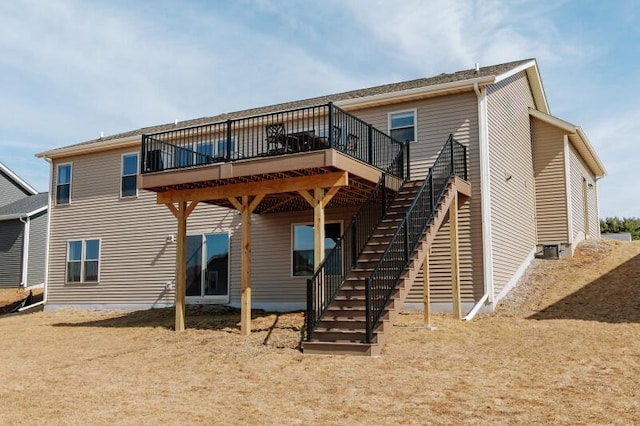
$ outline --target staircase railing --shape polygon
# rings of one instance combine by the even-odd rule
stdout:
[[[396,153],[395,157],[388,166],[387,171],[383,173],[374,190],[359,210],[352,218],[346,229],[335,246],[326,256],[311,278],[307,280],[306,340],[311,340],[316,326],[332,302],[340,288],[355,266],[357,260],[379,223],[386,214],[388,208],[405,181],[403,174],[397,177],[396,173],[402,170],[409,148],[407,143],[404,149]]]
[[[448,139],[429,172],[425,180],[378,263],[371,274],[366,280],[365,287],[366,333],[366,343],[371,343],[373,332],[378,324],[386,305],[389,301],[399,279],[406,268],[427,227],[432,221],[437,207],[447,188],[449,180],[454,176],[460,176],[467,181],[467,170],[466,147],[458,142],[450,135]]]

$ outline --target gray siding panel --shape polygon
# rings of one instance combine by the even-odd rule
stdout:
[[[25,191],[20,187],[2,171],[0,169],[0,206],[3,206],[18,200],[26,196],[31,195],[31,193]]]
[[[536,243],[535,214],[535,185],[533,175],[533,165],[528,107],[533,107],[534,103],[525,73],[521,72],[488,88],[488,117],[490,180],[490,197],[492,220],[492,245],[494,288],[495,295],[499,294],[509,283],[522,264],[531,253]]]
[[[355,114],[383,131],[388,131],[388,113],[416,109],[417,121],[417,140],[411,144],[411,179],[424,179],[450,133],[468,147],[469,179],[472,185],[472,197],[468,199],[460,198],[459,223],[461,292],[464,302],[472,302],[478,300],[483,293],[482,236],[481,224],[479,150],[478,140],[477,99],[473,91],[388,106],[355,111]],[[437,235],[431,250],[430,263],[430,273],[431,295],[434,303],[451,303],[450,242],[448,222],[445,222]],[[407,303],[423,303],[423,279],[420,272],[407,299]]]
[[[565,173],[564,140],[565,134],[562,130],[536,119],[532,119],[534,171],[536,194],[536,212],[537,240],[539,244],[550,242],[569,243],[567,208],[567,186]]]
[[[46,251],[47,213],[43,212],[31,218],[30,225],[30,234],[28,260],[27,285],[33,285],[41,284],[44,282],[46,258]]]
[[[24,224],[17,219],[15,220],[0,221],[0,287],[18,287],[21,281],[23,242],[24,238],[23,234],[24,230]]]

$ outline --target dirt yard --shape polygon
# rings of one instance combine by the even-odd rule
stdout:
[[[298,351],[302,314],[275,315],[255,313],[251,337],[243,337],[238,333],[239,313],[228,309],[188,309],[187,332],[171,332],[172,310],[124,313],[63,310],[0,318],[0,424],[457,424],[638,424],[640,415],[640,243],[609,243],[585,244],[573,260],[536,260],[524,280],[497,312],[463,324],[443,314],[435,317],[436,330],[424,330],[420,314],[402,314],[380,358],[305,356]]]

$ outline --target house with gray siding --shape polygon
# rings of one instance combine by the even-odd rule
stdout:
[[[48,212],[48,193],[39,193],[2,163],[0,163],[0,287],[11,288],[40,286],[44,284],[44,280],[46,260],[46,245]]]
[[[306,310],[305,352],[374,354],[380,352],[396,314],[404,309],[424,309],[426,323],[432,310],[451,311],[458,318],[471,319],[477,312],[493,310],[516,283],[536,254],[553,247],[561,255],[569,255],[584,238],[598,238],[597,182],[606,172],[582,129],[551,115],[536,61],[529,59],[297,101],[145,128],[38,153],[51,164],[51,196],[47,278],[47,310],[63,307],[138,309],[175,306],[175,329],[184,329],[185,304],[225,304],[241,308],[241,332],[251,333],[251,309]]]

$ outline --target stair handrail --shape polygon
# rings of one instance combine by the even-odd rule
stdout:
[[[405,159],[408,155],[409,145],[405,143],[393,160],[382,174],[375,188],[357,212],[352,217],[350,222],[334,247],[324,258],[312,277],[307,280],[306,340],[311,341],[315,329],[320,320],[334,299],[340,288],[355,266],[357,260],[373,234],[377,226],[387,213],[387,209],[406,180],[406,174],[402,173],[400,177],[396,177],[395,170],[402,169]]]
[[[450,134],[447,141],[429,171],[427,176],[380,259],[365,282],[365,320],[366,324],[365,343],[371,343],[373,331],[377,326],[399,278],[411,261],[411,257],[426,229],[433,220],[437,206],[444,195],[450,180],[454,176],[459,176],[467,181],[467,162],[466,147],[454,139]]]

